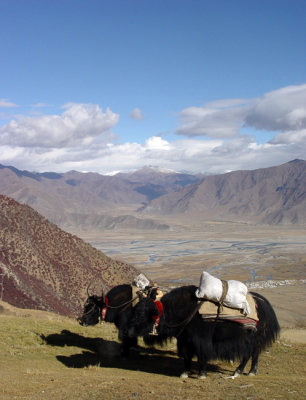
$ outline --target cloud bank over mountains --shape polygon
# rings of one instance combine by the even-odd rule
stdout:
[[[191,107],[180,111],[181,125],[177,131],[178,134],[189,136],[206,136],[218,138],[229,138],[237,136],[242,127],[275,132],[279,131],[282,132],[300,131],[306,128],[306,85],[299,86],[291,86],[267,93],[260,98],[252,99],[226,99],[207,104],[202,107]]]
[[[62,114],[22,115],[15,118],[0,127],[0,163],[27,170],[64,172],[68,170],[93,171],[105,174],[120,170],[137,169],[145,165],[155,165],[179,171],[218,173],[222,173],[228,170],[261,168],[279,164],[295,158],[305,158],[306,150],[306,84],[295,86],[289,86],[264,94],[260,97],[252,99],[223,99],[205,104],[199,107],[191,106],[178,112],[178,127],[173,129],[174,139],[170,140],[158,135],[148,138],[143,144],[135,142],[122,143],[114,132],[120,121],[119,114],[107,107],[104,112],[98,105],[71,103],[64,105]],[[135,108],[130,114],[130,119],[142,124],[145,120],[141,108]],[[14,102],[7,99],[0,99],[0,108],[18,107]],[[270,133],[270,140],[260,140],[261,132]]]

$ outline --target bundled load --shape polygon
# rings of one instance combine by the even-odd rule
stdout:
[[[133,285],[140,289],[144,289],[151,284],[150,283],[150,282],[146,276],[142,273],[139,274],[139,275],[135,277],[133,281]]]
[[[195,292],[196,297],[200,298],[204,298],[210,301],[212,301],[231,308],[240,309],[244,315],[250,314],[250,306],[246,298],[248,290],[246,286],[242,282],[234,280],[223,281],[211,275],[208,272],[204,271],[201,275],[199,288]]]

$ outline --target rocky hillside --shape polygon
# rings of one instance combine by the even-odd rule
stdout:
[[[0,272],[3,276],[3,287],[0,286],[0,297],[11,304],[23,308],[31,308],[52,311],[65,315],[76,315],[80,310],[86,297],[86,288],[90,281],[95,281],[100,290],[104,284],[108,288],[121,283],[130,282],[137,274],[136,269],[130,265],[113,260],[80,239],[63,231],[43,217],[29,206],[23,205],[8,197],[0,195]],[[2,276],[0,275],[0,285]]]
[[[177,192],[165,195],[157,199],[152,200],[150,204],[144,207],[143,213],[167,215],[172,214],[180,215],[185,214],[205,219],[226,220],[251,222],[271,224],[291,224],[306,223],[306,161],[300,160],[295,160],[279,166],[249,171],[237,171],[225,174],[205,177],[200,181]]]

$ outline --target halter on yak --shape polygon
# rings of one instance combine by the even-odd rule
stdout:
[[[140,274],[135,277],[131,285],[132,294],[130,299],[119,304],[110,304],[110,301],[108,297],[105,293],[105,287],[102,288],[102,296],[97,297],[97,301],[89,311],[84,314],[89,314],[95,308],[99,308],[99,321],[102,322],[106,320],[107,311],[111,309],[113,310],[120,309],[119,313],[124,312],[131,304],[133,307],[143,298],[150,298],[154,299],[158,298],[162,296],[162,292],[158,288],[156,284],[152,286],[149,281],[144,274]],[[88,297],[90,297],[89,289],[91,285],[91,282],[87,288]],[[161,310],[162,305],[159,301],[158,309]],[[160,317],[162,311],[160,311]]]

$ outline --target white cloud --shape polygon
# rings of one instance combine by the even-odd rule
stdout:
[[[306,133],[304,107],[306,85],[283,88],[266,94],[259,98],[247,100],[243,99],[227,99],[208,103],[202,107],[188,107],[179,114],[183,122],[178,133],[185,136],[178,136],[178,140],[169,140],[157,135],[148,138],[143,144],[135,142],[119,143],[113,140],[112,128],[118,124],[119,116],[107,108],[104,113],[97,105],[75,104],[66,104],[61,115],[43,115],[35,117],[21,117],[0,128],[0,163],[32,171],[48,171],[63,172],[74,169],[80,171],[93,171],[105,174],[120,171],[138,169],[145,165],[153,165],[178,171],[221,173],[229,170],[261,168],[280,164],[296,158],[305,159],[306,149]],[[275,136],[267,143],[258,143],[253,129],[275,130]],[[248,125],[252,128],[252,134],[247,134]],[[242,126],[244,134],[241,133]]]
[[[290,86],[267,93],[261,98],[257,99],[254,105],[247,115],[244,122],[246,126],[251,126],[257,129],[262,129],[272,131],[277,131],[298,130],[306,128],[306,83],[305,85],[295,86]]]
[[[180,121],[181,125],[176,132],[177,134],[191,137],[202,136],[207,136],[217,138],[227,138],[236,136],[243,123],[246,114],[248,109],[244,101],[234,101],[233,99],[229,99],[207,104],[202,107],[190,107],[181,111],[179,115],[181,119]]]
[[[120,115],[113,113],[108,107],[104,113],[98,105],[82,104],[68,104],[64,106],[65,110],[61,115],[43,115],[34,117],[22,116],[17,120],[13,120],[6,125],[0,128],[0,144],[27,147],[40,147],[59,148],[68,146],[72,147],[81,145],[85,146],[90,144],[96,139],[105,143],[113,139],[114,135],[109,130],[118,123]]]
[[[186,139],[169,142],[158,137],[149,138],[144,145],[137,143],[109,144],[105,145],[93,143],[85,147],[81,146],[62,148],[37,148],[10,146],[0,146],[1,163],[5,165],[12,165],[18,168],[33,171],[47,171],[64,172],[69,170],[92,171],[104,174],[120,171],[138,169],[145,165],[154,165],[178,171],[217,173],[222,173],[229,170],[246,169],[253,169],[281,164],[296,158],[305,158],[306,150],[306,141],[296,144],[259,144],[246,135],[226,140],[220,139],[208,140]]]
[[[272,139],[268,142],[276,145],[279,144],[291,144],[306,143],[306,129],[301,129],[303,130],[290,131],[278,134]]]
[[[148,139],[145,144],[146,148],[151,150],[156,149],[154,150],[159,149],[168,150],[170,147],[170,143],[158,136],[155,136]]]
[[[141,110],[139,108],[135,108],[129,115],[131,119],[136,120],[141,120],[143,119],[143,115]]]
[[[2,99],[4,98],[0,99],[0,107],[5,108],[9,108],[18,107],[18,105],[14,103],[9,101],[8,99]]]
[[[284,132],[290,130],[296,131],[306,128],[306,85],[290,86],[267,93],[260,98],[245,100],[247,99],[227,99],[214,102],[208,103],[201,107],[190,107],[182,110],[179,115],[181,119],[177,134],[190,137],[201,136],[205,136],[217,138],[228,138],[238,136],[242,127],[251,127],[257,130],[278,131]]]

